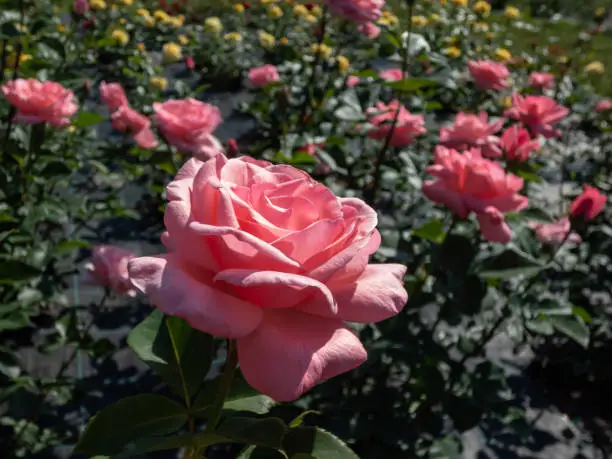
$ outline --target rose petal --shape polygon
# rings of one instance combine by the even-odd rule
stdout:
[[[178,259],[173,253],[151,257],[142,257],[131,260],[128,267],[132,284],[150,298],[152,303],[167,315],[177,316],[186,320],[195,328],[218,337],[239,338],[248,335],[260,324],[262,317],[262,310],[258,307],[214,288],[212,283],[208,285],[205,273],[199,273],[197,280]],[[212,272],[208,277],[212,279]]]
[[[239,362],[245,378],[254,388],[278,401],[293,401],[320,382],[356,368],[366,360],[367,354],[357,336],[339,320],[325,319],[291,310],[266,310],[260,326],[251,334],[237,341]]]

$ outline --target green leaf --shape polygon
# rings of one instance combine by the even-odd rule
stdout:
[[[425,224],[419,228],[413,231],[413,235],[433,242],[439,244],[443,242],[445,236],[444,227],[444,220],[440,219],[435,219],[429,221]]]
[[[361,79],[362,78],[378,78],[379,74],[376,70],[372,69],[368,69],[352,74],[352,75],[357,77]]]
[[[384,86],[386,86],[398,91],[405,92],[416,91],[425,88],[440,85],[437,81],[429,79],[419,78],[409,78],[395,81],[387,81],[381,84]]]
[[[534,333],[539,334],[546,336],[551,336],[554,334],[554,330],[553,326],[547,317],[539,317],[534,319],[526,321],[525,325],[527,329]]]
[[[357,455],[341,440],[330,433],[320,428],[310,427],[299,427],[290,430],[285,436],[283,443],[283,448],[291,458],[297,454],[308,454],[317,459],[359,459]]]
[[[181,404],[160,395],[150,394],[143,394],[123,399],[101,410],[89,423],[75,448],[75,453],[107,455],[121,454],[132,443],[153,436],[167,435],[177,431],[187,422],[187,412]]]
[[[73,125],[78,128],[86,128],[92,126],[101,122],[106,119],[102,116],[93,112],[79,112],[73,122]]]
[[[365,119],[363,113],[351,106],[343,106],[334,112],[334,115],[339,119],[343,121],[361,121]]]
[[[16,311],[0,317],[0,331],[5,330],[17,330],[25,327],[29,325],[30,321],[29,316],[25,312],[21,311]]]
[[[70,253],[76,250],[84,248],[88,248],[92,245],[86,241],[78,240],[67,240],[62,242],[55,247],[55,252],[61,254],[66,253]]]
[[[321,413],[317,411],[313,410],[307,410],[301,414],[293,420],[291,422],[289,425],[290,428],[294,428],[299,427],[303,424],[303,422],[307,415],[314,414],[320,415]]]
[[[298,151],[293,154],[289,164],[310,165],[315,165],[317,162],[316,158],[304,151]]]
[[[0,283],[7,284],[14,282],[26,280],[39,276],[41,272],[39,269],[24,262],[16,260],[12,260],[0,259]]]
[[[258,446],[248,446],[238,455],[236,459],[287,459],[287,456],[280,451],[275,449],[262,447]]]
[[[139,358],[150,365],[163,379],[172,391],[184,398],[190,397],[196,392],[209,369],[212,362],[213,352],[213,338],[209,335],[191,328],[187,322],[177,317],[165,317],[159,310],[155,310],[129,334],[127,341],[129,345]]]
[[[507,279],[521,275],[528,276],[532,276],[536,274],[545,267],[536,260],[515,248],[510,248],[481,261],[474,271],[479,277],[489,279]]]
[[[232,440],[236,442],[278,449],[282,447],[284,437],[287,427],[281,419],[275,418],[254,418],[248,417],[237,416],[226,418],[217,429],[216,433],[221,436]]]
[[[548,318],[555,329],[576,342],[586,349],[589,345],[590,335],[589,329],[580,316],[560,316],[550,315]]]
[[[547,223],[551,223],[555,220],[544,210],[539,208],[534,207],[530,207],[519,212],[519,214],[524,220],[531,221]]]
[[[572,311],[574,315],[579,317],[587,324],[591,323],[593,320],[592,316],[591,316],[587,310],[579,306],[572,306]]]
[[[127,445],[122,453],[113,456],[113,459],[125,459],[150,452],[162,451],[166,450],[175,449],[191,446],[196,446],[195,436],[188,434],[178,434],[172,436],[161,438],[152,437],[150,438],[145,438],[131,443]]]
[[[533,306],[532,312],[536,315],[540,314],[561,316],[564,315],[572,315],[572,308],[569,304],[565,304],[558,300],[546,299],[541,301],[537,304]]]
[[[67,175],[71,173],[71,169],[67,166],[65,162],[59,161],[52,161],[45,165],[44,169],[40,172],[40,176],[46,178],[50,178],[63,175]]]

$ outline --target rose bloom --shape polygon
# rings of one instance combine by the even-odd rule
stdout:
[[[603,112],[612,110],[612,100],[608,99],[605,99],[600,101],[596,104],[595,109],[598,112]]]
[[[351,88],[359,84],[361,81],[359,77],[351,75],[347,78],[346,83],[347,87]]]
[[[375,39],[380,35],[381,31],[380,27],[375,24],[376,23],[371,22],[367,22],[362,24],[359,26],[359,31],[368,38],[371,39]]]
[[[411,114],[398,100],[394,100],[387,105],[382,102],[378,102],[376,106],[369,108],[366,112],[369,117],[368,122],[373,126],[367,133],[368,137],[378,140],[382,140],[386,139],[390,132],[393,131],[390,142],[390,146],[397,147],[405,146],[413,142],[415,137],[426,132],[423,116]],[[399,107],[399,113],[395,127],[392,125]]]
[[[161,103],[154,103],[153,107],[156,113],[154,118],[165,139],[183,153],[189,153],[201,159],[206,160],[222,151],[222,146],[212,134],[222,121],[220,110],[215,106],[193,99],[189,98],[182,100],[171,100]]]
[[[119,295],[136,296],[136,291],[130,281],[128,273],[128,262],[137,256],[133,252],[119,247],[108,245],[102,245],[93,248],[92,252],[91,259],[85,266],[87,273],[87,282],[104,287]]]
[[[566,217],[552,223],[532,222],[528,225],[535,231],[538,240],[545,245],[557,245],[565,241],[574,244],[580,244],[582,241],[581,237],[576,233],[571,231],[571,224],[568,218]]]
[[[464,149],[472,147],[482,147],[482,152],[485,156],[496,157],[502,156],[498,146],[499,138],[493,135],[500,130],[504,123],[503,119],[493,123],[488,124],[488,116],[486,112],[482,112],[478,115],[464,113],[460,112],[456,116],[455,120],[452,126],[440,128],[440,143],[448,147],[458,149]]]
[[[475,148],[462,153],[439,145],[435,152],[435,164],[425,170],[437,179],[425,181],[422,188],[424,193],[430,200],[444,205],[461,218],[465,218],[472,212],[476,213],[482,235],[489,241],[505,243],[511,241],[512,233],[504,218],[504,213],[515,212],[528,207],[528,198],[517,193],[524,185],[524,180],[512,174],[507,174],[499,163],[483,158],[480,150]]]
[[[382,9],[385,5],[385,0],[326,0],[327,5],[332,13],[359,24],[378,20],[382,14]]]
[[[115,111],[124,106],[129,106],[128,102],[127,97],[122,87],[119,83],[107,83],[102,81],[99,89],[101,98],[104,103],[111,113]]]
[[[280,80],[279,74],[276,66],[272,65],[265,65],[261,67],[255,68],[250,70],[248,75],[249,83],[253,88],[258,88],[263,87],[269,84]]]
[[[16,108],[15,121],[28,124],[48,123],[56,127],[64,127],[70,124],[70,117],[77,112],[78,107],[74,101],[74,95],[72,91],[65,88],[59,83],[48,81],[44,82],[34,79],[15,79],[1,86],[2,93],[11,105]]]
[[[74,0],[73,7],[74,12],[78,15],[84,15],[89,9],[89,5],[87,0]]]
[[[145,149],[150,149],[156,147],[158,143],[150,127],[151,123],[149,119],[126,105],[120,108],[111,115],[111,120],[113,128],[123,133],[132,135],[136,143],[141,147]]]
[[[553,129],[553,125],[557,123],[566,116],[570,112],[567,108],[556,103],[556,101],[546,96],[530,96],[524,97],[515,92],[512,97],[512,107],[505,111],[505,116],[519,121],[529,128],[532,134],[536,135],[540,134],[547,138],[549,138],[561,135],[561,131]]]
[[[478,88],[484,90],[502,90],[508,87],[508,80],[510,73],[506,66],[504,64],[488,60],[480,60],[476,61],[468,61],[468,69]]]
[[[399,68],[391,68],[393,69],[388,69],[383,71],[379,73],[380,78],[387,81],[398,81],[403,79],[403,73],[401,69]]]
[[[584,185],[584,190],[582,194],[572,202],[569,212],[572,217],[582,217],[583,220],[588,221],[594,219],[603,209],[608,198],[596,188],[588,185]]]
[[[532,72],[529,77],[528,81],[530,86],[535,89],[539,89],[541,90],[551,88],[555,83],[555,79],[554,75],[550,73],[540,72]]]
[[[131,260],[129,270],[132,283],[150,298],[151,303],[169,315],[182,317],[195,328],[215,336],[236,339],[240,367],[247,381],[257,390],[279,401],[294,400],[320,382],[357,367],[366,360],[366,352],[358,338],[344,322],[376,322],[392,317],[404,307],[408,296],[402,283],[406,268],[397,264],[369,264],[369,258],[380,245],[376,212],[359,199],[338,197],[304,172],[287,165],[275,165],[245,157],[228,160],[223,154],[204,162],[190,158],[167,188],[168,203],[164,219],[167,230],[161,240],[171,253]]]
[[[501,136],[500,146],[505,158],[510,161],[525,162],[528,158],[530,153],[540,147],[540,142],[536,139],[532,139],[528,131],[518,125],[514,125],[504,131],[504,132]]]

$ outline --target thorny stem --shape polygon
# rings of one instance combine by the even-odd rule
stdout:
[[[382,147],[379,151],[375,159],[374,166],[374,178],[369,192],[371,199],[369,199],[371,204],[375,203],[378,196],[382,174],[382,166],[385,160],[386,154],[389,149],[391,141],[393,137],[402,107],[402,104],[400,100],[389,130]],[[410,45],[412,33],[412,18],[414,5],[417,0],[411,0],[408,2],[407,17],[408,23],[407,30],[408,34],[405,44],[402,37],[402,79],[407,78],[407,74],[409,54]]]

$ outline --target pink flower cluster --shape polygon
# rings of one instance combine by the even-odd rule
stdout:
[[[378,20],[382,14],[382,9],[385,5],[385,0],[326,0],[327,5],[332,13],[359,24],[365,23]]]
[[[391,134],[389,145],[395,147],[401,147],[412,143],[415,137],[426,132],[423,116],[410,113],[397,99],[387,104],[379,101],[376,106],[370,108],[365,112],[368,116],[368,122],[373,126],[368,132],[368,137],[379,140],[384,140]]]
[[[266,86],[271,83],[276,82],[280,80],[280,78],[277,67],[273,65],[265,65],[261,67],[254,68],[249,71],[248,78],[250,86],[254,88],[260,88]]]

